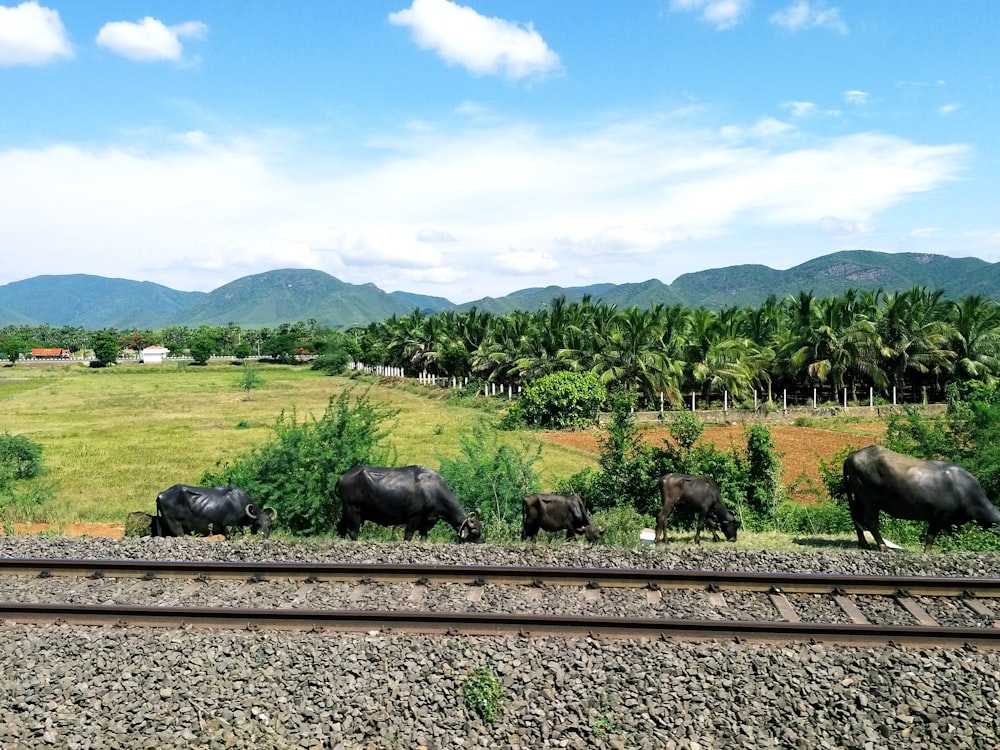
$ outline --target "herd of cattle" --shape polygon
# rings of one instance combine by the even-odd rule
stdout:
[[[939,532],[973,521],[984,528],[1000,526],[1000,512],[986,496],[975,476],[953,463],[917,459],[874,445],[852,452],[844,462],[843,475],[850,513],[861,549],[867,549],[866,530],[883,551],[889,549],[878,528],[881,511],[896,518],[927,522],[925,549],[928,553]],[[483,534],[478,511],[467,512],[437,472],[422,466],[390,467],[356,466],[339,477],[335,490],[343,508],[338,527],[339,536],[357,540],[364,521],[384,526],[404,526],[404,539],[410,541],[416,532],[425,540],[431,528],[441,520],[455,528],[460,542],[478,542]],[[177,483],[156,497],[156,516],[149,517],[149,532],[155,536],[231,534],[246,529],[267,538],[278,515],[274,508],[256,506],[245,490],[237,487],[197,487]],[[665,542],[667,523],[675,507],[692,510],[698,519],[694,542],[699,543],[706,524],[717,542],[716,526],[730,543],[736,541],[738,521],[723,502],[718,485],[710,477],[670,473],[657,482],[663,504],[656,520],[655,542]],[[580,535],[595,543],[606,530],[591,522],[579,495],[532,494],[523,499],[522,538],[534,540],[540,530],[565,533],[568,540]]]

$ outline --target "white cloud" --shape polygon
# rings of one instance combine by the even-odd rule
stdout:
[[[733,140],[739,140],[747,138],[769,138],[785,134],[794,129],[792,125],[772,117],[763,117],[752,126],[748,127],[731,125],[723,127],[721,131],[724,137]]]
[[[824,28],[843,34],[848,32],[848,26],[841,17],[839,8],[827,8],[821,3],[813,3],[808,0],[799,0],[784,9],[773,14],[770,19],[771,23],[792,32],[815,28]]]
[[[867,221],[855,221],[847,220],[832,216],[824,216],[819,219],[818,224],[823,231],[839,236],[847,236],[870,235],[876,232],[878,228],[874,223]]]
[[[495,257],[493,261],[493,267],[506,273],[521,274],[530,274],[542,271],[551,271],[556,269],[560,266],[553,256],[546,252],[530,250],[519,251],[511,250]]]
[[[33,1],[21,3],[15,7],[0,6],[0,67],[9,67],[19,65],[42,65],[61,58],[73,58],[73,50],[58,12],[44,7]]]
[[[938,111],[942,115],[949,115],[957,111],[960,107],[960,105],[956,103],[951,103],[941,106]]]
[[[698,12],[702,20],[721,30],[729,29],[739,24],[747,14],[751,4],[750,0],[672,0],[670,10],[682,12]]]
[[[721,262],[706,249],[714,242],[740,247],[759,230],[777,238],[788,232],[860,232],[915,193],[936,189],[959,176],[968,154],[958,145],[927,145],[873,133],[821,139],[798,129],[743,143],[712,130],[690,127],[668,117],[648,117],[600,127],[549,131],[525,122],[448,129],[429,123],[418,131],[402,130],[368,142],[357,153],[374,153],[373,160],[316,164],[317,150],[302,135],[279,142],[245,137],[228,144],[210,131],[151,137],[148,146],[95,149],[64,144],[37,149],[0,149],[0,220],[6,244],[19,252],[4,256],[0,284],[53,271],[152,280],[179,289],[208,291],[241,276],[284,267],[323,269],[346,281],[438,294],[462,301],[524,288],[524,274],[533,274],[531,285],[563,282],[581,266],[602,281],[623,281],[731,264],[731,255]],[[289,172],[299,147],[309,156],[304,173]],[[781,267],[777,257],[762,262]]]
[[[148,16],[137,22],[111,22],[104,25],[99,31],[96,38],[97,45],[129,59],[141,62],[166,60],[175,62],[183,59],[182,38],[201,39],[207,34],[208,27],[201,22],[193,21],[169,27],[159,20]]]
[[[817,110],[816,104],[812,102],[799,101],[784,102],[782,106],[790,111],[793,117],[806,117],[814,114]]]
[[[859,90],[849,90],[844,92],[843,96],[845,101],[850,104],[860,106],[867,103],[869,96],[867,92]]]
[[[501,74],[511,79],[520,79],[548,74],[558,70],[560,65],[559,57],[551,50],[532,24],[521,25],[499,18],[483,16],[471,8],[445,0],[414,0],[409,8],[390,14],[387,19],[394,25],[409,27],[418,46],[435,52],[448,63],[460,65],[478,75]]]

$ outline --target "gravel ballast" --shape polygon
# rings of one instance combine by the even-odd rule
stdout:
[[[903,747],[992,748],[1000,747],[1000,655],[968,649],[862,648],[815,644],[765,645],[724,641],[689,643],[666,640],[634,640],[309,633],[4,625],[0,629],[0,748],[62,747],[69,748],[413,748],[417,747],[628,748],[870,748]],[[493,545],[349,543],[298,544],[276,540],[125,539],[0,536],[0,556],[9,557],[436,563],[777,571],[887,575],[963,575],[1000,577],[999,556],[966,554],[930,555],[848,551],[793,553],[743,550],[721,545],[625,550],[579,544]],[[503,688],[499,716],[492,723],[479,716],[465,692],[475,674],[493,675]]]

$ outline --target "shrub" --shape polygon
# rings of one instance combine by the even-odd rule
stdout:
[[[501,442],[498,433],[481,423],[473,426],[471,433],[459,436],[459,456],[455,458],[440,458],[440,472],[449,486],[466,508],[479,508],[484,525],[489,528],[492,538],[519,539],[523,497],[539,490],[539,478],[533,467],[541,455],[541,445],[532,449],[525,440],[517,447]]]
[[[0,477],[6,477],[9,481],[34,478],[42,472],[42,446],[22,435],[12,435],[6,431],[0,435]]]
[[[334,351],[327,352],[316,357],[312,361],[310,369],[324,372],[326,374],[331,376],[338,375],[344,372],[351,360],[350,356],[344,348],[339,348]]]
[[[537,378],[526,385],[521,396],[511,409],[512,413],[522,418],[527,425],[550,429],[561,429],[587,426],[595,422],[600,409],[607,397],[607,391],[596,375],[591,373],[557,372]]]
[[[382,429],[383,423],[395,416],[397,412],[371,402],[366,396],[358,396],[352,406],[350,390],[335,398],[331,397],[326,410],[321,418],[300,421],[294,412],[287,418],[283,412],[275,423],[275,438],[215,472],[206,472],[201,481],[208,485],[234,484],[244,487],[259,506],[273,506],[278,512],[277,524],[295,534],[314,534],[328,532],[339,518],[340,502],[334,491],[336,481],[343,472],[357,464],[386,465],[392,451],[381,443],[390,434]]]

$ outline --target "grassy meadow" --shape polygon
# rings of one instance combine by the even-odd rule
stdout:
[[[377,386],[343,377],[330,377],[302,366],[254,364],[260,383],[247,391],[243,369],[226,361],[213,361],[204,368],[181,362],[147,366],[129,361],[106,369],[91,369],[85,364],[21,365],[0,369],[0,432],[26,436],[41,445],[53,499],[30,508],[29,516],[12,520],[50,523],[57,528],[76,522],[122,522],[129,511],[155,512],[156,493],[175,483],[197,484],[205,470],[216,470],[254,446],[270,439],[278,416],[295,414],[299,421],[322,415],[331,399],[346,389],[399,412],[389,424],[397,465],[419,463],[438,468],[440,457],[458,455],[458,440],[488,413],[421,395],[417,386]],[[546,443],[538,465],[544,486],[596,462],[594,455]],[[529,432],[508,435],[512,441],[525,437],[533,446],[540,442]]]
[[[157,493],[175,483],[199,484],[203,472],[217,470],[273,436],[273,428],[281,413],[302,420],[321,417],[331,400],[346,390],[399,412],[388,424],[395,465],[418,463],[438,468],[441,457],[457,457],[460,437],[467,435],[501,402],[477,402],[481,408],[435,397],[436,392],[415,384],[328,376],[304,366],[252,364],[260,382],[248,390],[244,367],[220,360],[201,367],[182,362],[151,366],[128,361],[105,369],[90,369],[85,363],[25,364],[0,369],[0,432],[24,436],[41,445],[47,473],[40,479],[51,490],[40,503],[5,508],[0,529],[19,523],[44,523],[55,533],[74,523],[122,523],[130,511],[154,512]],[[543,490],[550,491],[558,479],[597,465],[596,455],[585,450],[542,441],[541,460],[536,464]],[[655,521],[626,509],[592,513],[593,522],[608,528],[602,543],[625,547],[637,547],[640,531]],[[776,533],[756,534],[741,532],[736,548],[801,550],[819,547],[854,547],[853,536],[800,539]],[[532,450],[541,442],[535,432],[501,432],[502,438],[519,446],[524,439]],[[402,529],[378,529],[367,523],[364,535],[389,540],[402,539]],[[671,543],[691,544],[693,532],[671,530]],[[452,540],[451,530],[439,523],[430,537],[435,541]],[[562,544],[562,536],[542,533],[537,544]],[[517,541],[519,529],[510,528],[499,535]]]

